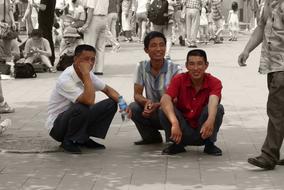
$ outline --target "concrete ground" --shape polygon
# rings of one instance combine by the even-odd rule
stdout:
[[[118,113],[113,121],[106,139],[98,141],[106,145],[106,150],[91,151],[84,149],[82,155],[71,155],[63,152],[58,148],[58,144],[50,138],[44,127],[44,123],[47,116],[47,104],[51,91],[60,72],[54,74],[48,73],[40,73],[36,79],[2,80],[4,95],[8,103],[17,109],[14,114],[2,115],[2,119],[7,118],[12,119],[13,125],[0,138],[0,189],[8,190],[13,189],[27,189],[88,190],[190,190],[196,189],[205,190],[279,190],[284,189],[283,173],[284,167],[278,166],[272,171],[264,171],[252,166],[247,163],[247,158],[258,155],[266,134],[267,117],[265,108],[267,95],[266,76],[257,74],[260,51],[260,47],[253,52],[248,60],[248,67],[240,68],[237,63],[237,58],[248,39],[248,35],[241,35],[238,42],[231,42],[225,41],[224,44],[199,46],[207,51],[210,64],[208,71],[223,80],[223,92],[222,103],[226,109],[223,124],[219,133],[217,145],[223,150],[223,156],[219,157],[210,156],[203,153],[203,147],[187,147],[187,152],[173,156],[167,156],[161,155],[161,151],[167,144],[140,146],[135,146],[132,142],[141,139],[132,121],[122,122]],[[137,43],[122,43],[121,52],[115,53],[107,52],[104,74],[101,78],[108,84],[119,91],[129,103],[133,100],[133,74],[136,63],[147,58],[142,45]],[[174,62],[183,66],[188,49],[177,45],[173,47],[171,55]],[[98,93],[98,100],[104,99],[104,94]]]

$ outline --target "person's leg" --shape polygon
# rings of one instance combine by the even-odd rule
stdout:
[[[0,113],[11,113],[15,112],[15,109],[9,106],[7,102],[4,101],[3,91],[2,89],[1,78],[0,81]]]
[[[187,42],[190,46],[191,44],[191,34],[192,20],[191,13],[191,9],[187,8],[186,9],[186,30]]]
[[[165,57],[168,59],[170,59],[170,52],[172,45],[172,31],[173,23],[169,24],[164,26],[164,30],[163,32],[167,40],[166,45],[166,50]]]
[[[220,104],[219,103],[217,110],[216,118],[215,119],[214,130],[212,135],[208,139],[204,140],[204,144],[209,143],[215,143],[217,140],[217,135],[223,120],[224,111],[224,107]],[[208,116],[208,106],[204,107],[198,121],[200,127],[201,126],[202,126],[205,121],[207,120]],[[201,140],[201,135],[200,138]]]
[[[56,70],[54,70],[51,64],[50,60],[47,56],[43,55],[40,55],[40,60],[41,58],[42,64],[43,64],[47,66],[50,72],[56,72]]]
[[[269,118],[267,131],[267,135],[261,150],[261,156],[255,158],[251,158],[247,161],[252,164],[265,169],[274,169],[275,165],[278,161],[280,157],[280,149],[282,145],[283,141],[284,133],[284,124],[283,126],[284,120],[284,71],[280,72],[268,73],[267,81],[269,90],[267,105],[267,114]]]
[[[106,27],[107,17],[99,17],[95,20],[97,21],[98,33],[96,44],[95,46],[97,51],[96,56],[96,64],[94,70],[95,74],[103,75],[104,61],[105,48],[106,34]]]
[[[192,19],[191,34],[192,46],[196,46],[196,42],[197,36],[198,31],[200,22],[200,11],[197,9],[192,9]]]
[[[117,103],[113,100],[109,98],[98,102],[90,107],[90,116],[89,114],[87,133],[90,137],[91,136],[104,139],[106,135],[114,116],[117,111]]]
[[[50,136],[56,140],[57,141],[62,142],[66,141],[79,142],[84,142],[88,140],[89,136],[87,133],[88,119],[90,110],[89,106],[88,106],[78,103],[72,105],[69,109],[62,113],[58,115],[58,116],[54,122],[54,125],[50,132]]]
[[[162,138],[160,132],[157,130],[162,129],[158,117],[152,118],[146,118],[142,116],[143,109],[138,103],[134,102],[133,102],[128,106],[131,108],[132,112],[132,121],[134,122],[137,129],[141,136],[143,141],[148,142],[149,142],[148,145],[151,142],[162,142]]]

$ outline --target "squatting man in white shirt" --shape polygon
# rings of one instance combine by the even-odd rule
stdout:
[[[84,44],[76,46],[74,57],[74,63],[63,72],[59,77],[53,90],[49,101],[48,110],[48,118],[45,126],[50,130],[49,135],[57,141],[62,142],[61,146],[66,152],[80,154],[81,152],[80,146],[82,146],[93,149],[103,149],[106,147],[90,139],[90,136],[104,139],[114,116],[117,110],[117,105],[119,94],[118,92],[106,84],[91,72],[95,64],[96,51],[94,47],[89,45]],[[109,97],[109,98],[96,103],[96,91],[101,91]],[[131,110],[127,108],[126,111],[130,119],[131,116]]]

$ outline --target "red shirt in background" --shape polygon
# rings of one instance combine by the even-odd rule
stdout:
[[[166,93],[173,98],[177,98],[177,101],[175,105],[177,109],[181,112],[192,128],[198,128],[198,120],[204,107],[208,104],[210,94],[211,95],[216,95],[221,99],[222,84],[220,80],[213,76],[208,73],[205,73],[204,80],[201,88],[197,94],[196,91],[191,81],[191,76],[187,73],[183,73],[175,76],[172,80],[168,88]]]

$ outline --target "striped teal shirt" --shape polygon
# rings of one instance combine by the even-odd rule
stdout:
[[[174,76],[182,71],[180,65],[172,63],[171,61],[165,59],[164,64],[159,73],[156,77],[151,74],[151,68],[150,61],[141,61],[141,62],[137,64],[136,73],[134,77],[134,83],[143,86],[145,90],[146,96],[146,98],[151,100],[154,102],[159,102],[162,96],[165,92],[173,76]]]

